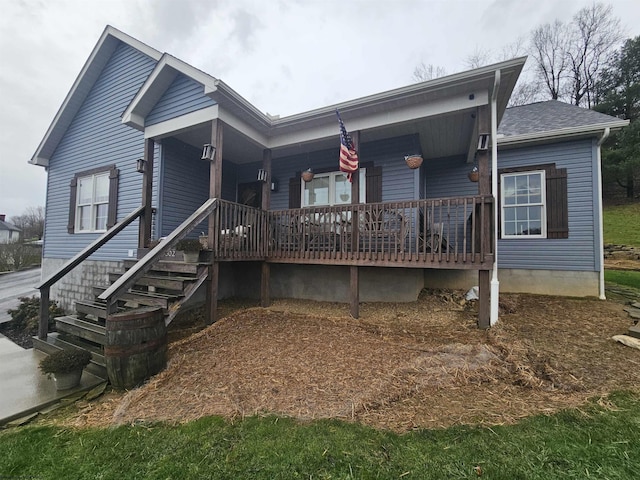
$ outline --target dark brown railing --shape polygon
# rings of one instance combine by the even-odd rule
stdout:
[[[269,212],[270,236],[268,257],[270,261],[284,262],[388,265],[434,267],[456,264],[455,268],[475,268],[493,263],[493,244],[491,240],[492,196],[469,196],[462,197],[368,204],[317,207]]]
[[[50,287],[61,279],[121,231],[141,215],[145,210],[143,205],[132,212],[119,223],[115,225],[76,255],[61,268],[45,280],[37,287],[40,291],[40,301],[39,322],[38,337],[44,341],[47,337],[48,331]]]
[[[268,212],[260,209],[223,200],[219,200],[219,204],[214,214],[218,228],[214,229],[214,237],[209,246],[213,253],[215,259],[236,260],[255,260],[264,259],[268,253],[268,244],[266,240],[269,234],[268,221]]]

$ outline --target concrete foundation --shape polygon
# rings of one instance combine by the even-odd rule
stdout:
[[[578,297],[599,296],[599,272],[540,270],[499,269],[498,276],[500,284],[500,292],[509,293],[527,293]],[[463,270],[447,270],[425,269],[424,274],[425,278],[424,283],[426,288],[446,288],[466,290],[478,284],[478,272]]]

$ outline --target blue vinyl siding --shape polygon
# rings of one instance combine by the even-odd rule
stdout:
[[[382,166],[383,199],[384,202],[418,199],[418,186],[419,171],[409,169],[404,160],[404,155],[414,151],[417,140],[416,135],[409,135],[365,143],[360,147],[359,158],[361,163],[373,162],[375,166]],[[279,185],[278,192],[272,192],[271,199],[271,210],[289,209],[289,180],[296,173],[308,168],[319,169],[334,167],[338,170],[339,149],[337,148],[313,152],[306,154],[272,159],[272,177],[278,180]],[[340,143],[337,135],[336,142]]]
[[[182,74],[179,74],[145,119],[145,126],[152,125],[217,104],[213,100],[203,94],[203,85],[198,83]]]
[[[498,261],[501,268],[543,269],[554,270],[595,271],[599,269],[599,262],[596,257],[596,233],[594,233],[595,211],[598,208],[594,194],[594,147],[592,139],[510,150],[499,153],[500,168],[556,163],[557,168],[567,168],[569,239],[512,239],[498,240]]]
[[[99,234],[67,234],[67,228],[69,211],[70,183],[75,173],[102,166],[115,164],[119,170],[119,184],[117,218],[121,219],[141,204],[141,191],[142,175],[136,172],[136,159],[142,157],[144,150],[144,139],[142,133],[121,123],[121,115],[155,65],[153,60],[140,52],[124,44],[120,44],[103,70],[51,158],[48,170],[44,257],[49,258],[70,258],[96,238]],[[138,225],[137,220],[91,257],[95,260],[121,260],[127,256],[127,250],[137,248]],[[157,167],[154,180],[157,184]]]
[[[160,205],[161,219],[159,219],[161,237],[169,234],[187,218],[209,198],[209,162],[200,160],[201,152],[197,149],[176,140],[168,139],[163,142],[162,181]],[[208,225],[204,222],[194,229],[191,236],[196,236],[206,229]]]

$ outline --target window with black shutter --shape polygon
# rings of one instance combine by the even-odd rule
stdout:
[[[83,233],[104,232],[115,224],[117,220],[117,206],[119,170],[113,165],[76,173],[70,183],[70,198],[68,228],[68,233]]]
[[[521,238],[538,238],[559,239],[568,238],[569,231],[568,224],[567,173],[565,168],[557,169],[554,163],[538,165],[500,169],[499,174],[499,218],[500,237],[504,239]]]

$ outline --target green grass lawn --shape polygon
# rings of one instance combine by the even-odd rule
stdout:
[[[637,289],[640,289],[640,271],[609,270],[605,270],[605,281],[609,283],[613,283],[630,287]]]
[[[604,239],[605,243],[621,244],[626,245],[640,247],[640,203],[636,203],[627,205],[609,206],[604,208],[603,217]]]
[[[425,430],[399,435],[362,426],[335,421],[315,421],[307,424],[276,417],[253,417],[231,422],[216,418],[207,418],[179,426],[171,426],[160,424],[77,430],[57,427],[29,426],[0,432],[0,478],[77,479],[180,479],[184,478],[265,479],[448,479],[474,479],[479,477],[477,467],[481,468],[481,479],[629,479],[636,478],[640,469],[640,395],[619,392],[609,399],[615,407],[604,409],[592,402],[580,410],[567,411],[551,416],[535,416],[516,425],[490,428],[457,427],[441,430]]]

